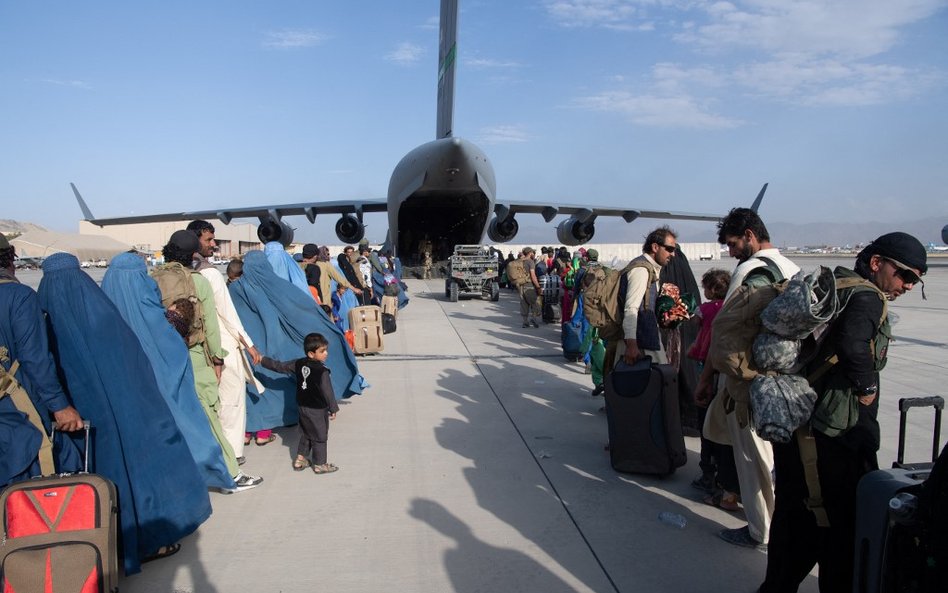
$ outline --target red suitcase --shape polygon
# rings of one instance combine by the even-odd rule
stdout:
[[[0,495],[0,511],[2,515],[2,539],[0,543],[0,593],[113,593],[118,591],[117,512],[115,487],[109,480],[97,475],[81,472],[32,479],[10,485]],[[89,426],[86,422],[86,468],[88,468]]]

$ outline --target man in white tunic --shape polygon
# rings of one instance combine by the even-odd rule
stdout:
[[[719,534],[722,539],[738,546],[766,549],[774,506],[773,451],[769,442],[762,439],[750,427],[746,410],[738,410],[735,403],[724,395],[724,381],[721,385],[709,410],[705,426],[720,425],[720,415],[725,414],[726,434],[712,434],[705,428],[705,437],[733,448],[742,502],[748,523],[745,527],[723,530]],[[768,231],[757,213],[747,208],[734,208],[719,224],[718,242],[728,247],[730,255],[740,262],[732,274],[725,302],[743,285],[762,286],[791,277],[799,271],[799,267],[781,254],[771,243]],[[696,390],[699,394],[709,390],[713,373],[712,366],[706,364]]]

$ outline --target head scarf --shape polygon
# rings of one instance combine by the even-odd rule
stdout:
[[[270,357],[284,362],[304,357],[303,340],[308,333],[321,333],[329,342],[329,356],[325,364],[331,371],[332,383],[337,399],[359,393],[367,386],[358,371],[358,365],[342,333],[316,304],[310,295],[291,290],[287,281],[276,276],[265,255],[257,250],[247,254],[244,259],[244,273],[240,280],[231,283],[229,290],[242,323],[258,349]],[[262,398],[251,390],[247,408],[247,430],[254,431],[292,424],[298,420],[298,412],[295,401],[295,378],[258,367],[255,374],[268,391]]]
[[[161,296],[156,282],[149,276],[143,259],[135,253],[123,253],[112,259],[102,282],[102,289],[113,303],[140,343],[151,364],[159,389],[187,443],[189,450],[208,487],[229,489],[235,486],[227,469],[220,446],[214,437],[196,392],[194,375],[185,341],[166,319],[166,313],[161,304]]]
[[[281,243],[275,241],[271,241],[264,246],[264,252],[274,274],[280,278],[289,282],[298,288],[305,294],[311,298],[310,293],[304,272],[296,261],[286,251]]]
[[[212,513],[207,488],[156,382],[153,369],[136,336],[122,318],[115,306],[89,276],[79,268],[79,261],[72,254],[56,253],[43,262],[43,276],[38,291],[41,307],[46,311],[53,336],[53,354],[64,378],[64,385],[81,416],[91,421],[93,432],[90,471],[101,474],[116,485],[120,509],[121,540],[126,575],[139,572],[141,559],[193,532]]]

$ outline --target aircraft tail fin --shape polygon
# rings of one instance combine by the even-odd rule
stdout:
[[[90,221],[95,219],[89,208],[84,200],[80,194],[74,183],[69,183],[75,196],[84,218],[84,220]]]
[[[455,71],[457,52],[458,0],[442,0],[440,11],[440,29],[437,112],[436,135],[437,139],[451,137],[453,132],[453,118]]]
[[[760,206],[764,195],[769,184],[765,183],[762,187],[759,193],[750,208],[754,213],[758,212]]]

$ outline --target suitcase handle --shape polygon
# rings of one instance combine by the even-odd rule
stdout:
[[[89,458],[91,427],[91,422],[87,419],[83,421],[83,429],[85,433],[85,443],[83,459],[84,468],[78,473],[89,473]],[[58,428],[58,424],[54,421],[52,424],[52,431],[50,437],[51,441],[53,439]]]
[[[935,410],[935,416],[933,436],[932,463],[937,459],[939,452],[940,435],[942,411],[944,407],[944,398],[940,396],[927,396],[929,397],[900,398],[899,402],[900,418],[900,423],[897,462],[898,465],[904,464],[905,440],[907,413],[910,408],[921,407],[933,407]]]

